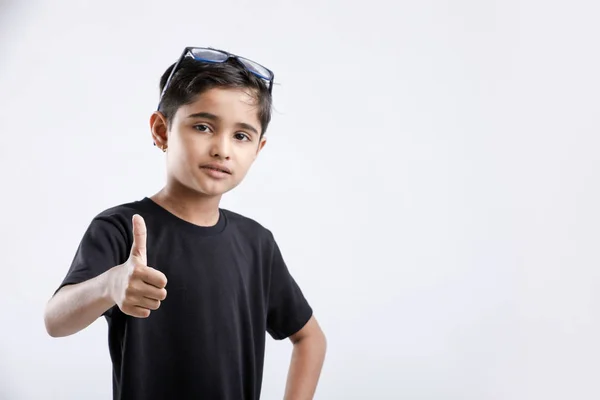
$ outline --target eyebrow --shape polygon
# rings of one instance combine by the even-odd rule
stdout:
[[[202,118],[217,122],[221,120],[220,116],[207,112],[199,112],[188,115],[187,119]],[[253,126],[247,123],[239,122],[235,124],[240,128],[248,130],[252,132],[257,135],[259,135],[258,130]]]

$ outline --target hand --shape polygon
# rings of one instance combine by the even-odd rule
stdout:
[[[162,272],[147,266],[146,243],[147,233],[145,223],[142,217],[136,214],[132,218],[133,228],[133,242],[129,258],[124,264],[114,267],[111,271],[110,287],[109,289],[111,298],[123,313],[137,318],[147,318],[152,310],[156,310],[160,307],[161,301],[165,299],[167,293],[165,287],[167,283],[167,278]]]

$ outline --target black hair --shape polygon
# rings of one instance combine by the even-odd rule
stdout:
[[[258,116],[261,126],[261,138],[266,131],[271,118],[272,98],[266,82],[246,69],[244,65],[234,58],[229,58],[226,62],[218,63],[199,62],[186,57],[179,65],[161,101],[159,110],[166,118],[170,127],[174,115],[180,107],[194,102],[199,95],[212,88],[228,88],[247,89],[248,94],[256,100]],[[175,64],[172,64],[164,73],[160,80],[160,91],[161,93]]]

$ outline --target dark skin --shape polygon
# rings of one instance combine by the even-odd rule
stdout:
[[[219,216],[219,206],[222,195],[239,185],[266,144],[266,138],[261,135],[262,129],[256,110],[255,100],[241,89],[211,89],[200,96],[191,104],[180,107],[174,116],[170,127],[161,112],[155,112],[150,119],[152,137],[158,148],[165,150],[167,166],[167,182],[164,188],[152,197],[154,201],[180,218],[199,226],[211,226],[217,223]],[[285,394],[285,400],[301,400],[313,398],[323,366],[326,350],[326,338],[314,315],[302,329],[290,337],[293,347]],[[225,168],[227,172],[214,171]]]

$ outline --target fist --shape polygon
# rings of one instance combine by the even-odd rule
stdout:
[[[162,272],[147,266],[146,245],[147,233],[145,223],[142,217],[138,215],[133,215],[133,242],[129,258],[125,263],[114,268],[111,281],[111,298],[123,313],[137,318],[147,318],[153,310],[158,310],[167,293],[165,287],[167,283],[167,278]]]

